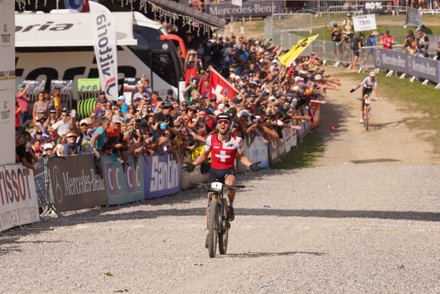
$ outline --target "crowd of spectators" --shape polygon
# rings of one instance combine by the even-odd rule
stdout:
[[[37,100],[31,105],[26,94],[27,85],[19,83],[16,99],[17,160],[33,170],[36,162],[43,157],[94,154],[97,159],[104,155],[115,153],[123,165],[127,164],[128,156],[133,155],[136,160],[148,155],[171,153],[176,160],[184,161],[203,144],[206,138],[215,128],[215,116],[222,112],[228,112],[233,118],[232,130],[249,144],[258,136],[269,146],[276,146],[282,134],[282,128],[299,129],[304,121],[313,119],[309,110],[311,101],[324,104],[326,91],[337,89],[340,84],[339,80],[330,77],[321,66],[321,62],[315,54],[300,56],[288,67],[282,65],[277,57],[287,52],[278,46],[274,46],[262,40],[231,37],[218,35],[195,50],[189,50],[185,71],[188,81],[184,97],[179,100],[170,89],[164,98],[150,87],[148,77],[142,76],[130,101],[124,96],[119,97],[117,101],[109,101],[103,92],[96,99],[96,105],[90,117],[77,117],[75,109],[62,108],[57,88],[51,93],[45,91],[38,94]],[[225,95],[210,96],[209,74],[214,70],[222,74],[238,92],[231,100]],[[30,119],[32,123],[24,127],[25,119]]]
[[[440,60],[440,41],[433,45],[436,49],[434,54],[429,54],[430,41],[427,35],[428,30],[423,24],[416,29],[416,34],[413,30],[409,29],[402,44],[397,44],[394,36],[387,29],[383,34],[376,31],[369,33],[368,37],[362,32],[355,34],[354,30],[354,26],[351,13],[348,13],[346,18],[342,23],[340,28],[337,23],[333,24],[330,34],[331,39],[333,42],[333,52],[338,60],[346,62],[350,60],[353,71],[358,71],[358,66],[361,67],[365,64],[367,58],[373,54],[373,48],[381,48],[389,50],[402,50],[406,53],[421,57],[432,58]]]

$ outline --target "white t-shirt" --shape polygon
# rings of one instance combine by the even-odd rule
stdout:
[[[61,120],[58,121],[52,125],[52,128],[56,130],[58,135],[60,137],[64,135],[70,130],[71,126],[69,122],[68,121],[64,122]]]

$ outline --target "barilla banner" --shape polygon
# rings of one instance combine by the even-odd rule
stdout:
[[[155,198],[176,193],[180,191],[181,174],[182,170],[181,163],[173,159],[171,154],[164,155],[148,156],[144,167],[145,198],[146,199]]]
[[[38,201],[32,171],[20,165],[4,166],[0,168],[0,232],[16,226],[39,221]]]
[[[102,156],[102,168],[108,195],[108,204],[111,205],[127,203],[144,200],[144,181],[143,168],[144,160],[142,156],[137,163],[133,157],[129,157],[125,166],[123,167],[117,155]]]
[[[48,168],[52,190],[54,197],[54,205],[57,211],[59,212],[90,208],[107,204],[107,193],[105,187],[104,179],[97,174],[95,168],[95,161],[93,155],[83,155],[81,156],[55,157],[49,158],[48,164]]]
[[[106,93],[106,97],[111,100],[117,101],[118,95],[118,82],[117,59],[116,32],[115,21],[110,11],[104,6],[95,2],[89,2],[90,10],[90,14],[93,19],[93,27],[92,28],[94,36],[94,47],[96,60],[98,67],[101,89]]]
[[[269,168],[269,156],[268,145],[266,145],[260,137],[256,136],[255,137],[253,141],[249,147],[245,149],[245,154],[251,162],[262,162],[258,165],[263,168]]]

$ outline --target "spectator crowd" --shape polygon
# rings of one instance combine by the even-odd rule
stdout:
[[[221,113],[227,113],[233,118],[232,131],[243,138],[249,145],[258,136],[269,146],[276,146],[281,138],[283,128],[299,129],[305,121],[314,119],[310,109],[310,102],[325,103],[326,91],[339,89],[340,81],[325,73],[320,59],[314,54],[300,56],[289,66],[282,65],[277,57],[286,53],[280,46],[275,46],[262,39],[218,35],[194,50],[189,50],[187,58],[183,61],[185,65],[185,78],[187,86],[184,90],[184,97],[178,99],[170,89],[165,97],[160,97],[158,92],[151,88],[148,77],[142,75],[130,100],[121,95],[117,101],[110,101],[102,91],[96,99],[96,106],[89,117],[79,117],[74,109],[63,109],[58,87],[51,92],[43,91],[37,95],[36,101],[31,102],[27,94],[27,84],[19,84],[16,95],[16,160],[24,165],[35,170],[35,165],[41,158],[55,156],[67,156],[93,153],[98,161],[104,155],[115,154],[124,167],[129,156],[134,156],[137,161],[144,156],[171,153],[175,159],[183,162],[198,152],[203,145],[207,136],[215,130],[215,116]],[[226,95],[212,95],[209,76],[214,71],[222,75],[237,92],[231,99]]]
[[[351,59],[351,67],[353,71],[358,71],[366,62],[369,56],[373,55],[373,48],[382,48],[388,50],[401,50],[406,53],[412,55],[440,60],[440,40],[435,44],[430,45],[430,41],[427,33],[428,29],[423,25],[419,26],[415,32],[410,29],[407,33],[402,44],[397,44],[394,36],[387,29],[383,34],[376,31],[371,32],[367,37],[364,32],[354,33],[354,25],[351,13],[347,13],[346,19],[342,23],[340,28],[337,23],[333,24],[330,34],[331,39],[333,43],[333,52],[339,61],[346,61]],[[429,54],[429,47],[434,45],[436,49],[434,54]]]

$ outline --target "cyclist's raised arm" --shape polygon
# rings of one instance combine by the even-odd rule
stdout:
[[[242,163],[247,167],[249,167],[252,163],[245,155],[244,153],[240,153],[239,156],[239,158],[241,162]]]

